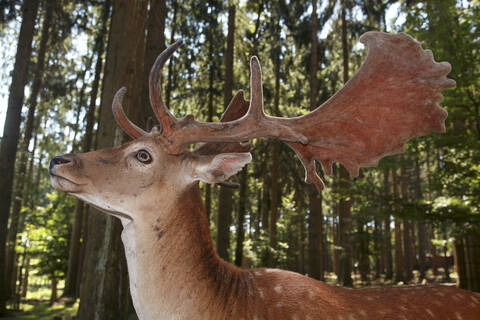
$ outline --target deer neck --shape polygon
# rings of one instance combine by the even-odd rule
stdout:
[[[156,209],[156,215],[151,212],[141,212],[142,221],[134,221],[126,225],[122,234],[128,265],[133,303],[140,319],[179,319],[196,318],[200,315],[220,315],[225,311],[229,298],[218,299],[219,294],[230,292],[221,287],[230,285],[229,280],[237,283],[242,271],[226,263],[218,257],[214,250],[206,216],[198,185],[196,183],[176,199],[165,200],[169,198],[158,199],[158,203],[152,203],[151,210]]]

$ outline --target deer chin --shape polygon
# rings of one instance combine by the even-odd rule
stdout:
[[[75,194],[76,193],[81,192],[81,184],[76,183],[69,179],[62,176],[51,173],[50,172],[51,175],[50,180],[53,187],[54,188],[59,191]]]

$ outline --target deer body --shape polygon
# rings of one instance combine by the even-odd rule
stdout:
[[[214,250],[198,186],[193,183],[179,198],[167,200],[158,196],[158,201],[152,201],[148,212],[158,212],[138,224],[134,222],[126,224],[122,236],[126,252],[130,278],[130,285],[134,304],[140,319],[271,319],[275,320],[308,319],[390,319],[394,320],[413,319],[477,319],[480,314],[480,295],[453,287],[441,286],[416,286],[404,288],[352,289],[331,286],[299,274],[277,269],[258,269],[242,270],[220,259]],[[463,307],[457,311],[451,308],[451,303],[460,303]]]
[[[414,39],[406,35],[390,35],[373,32],[362,36],[370,50],[364,65],[345,87],[323,105],[305,116],[287,119],[267,116],[264,112],[260,65],[255,56],[251,61],[251,102],[246,101],[241,91],[233,98],[220,123],[197,122],[190,116],[179,119],[173,117],[163,103],[159,81],[161,68],[180,43],[173,44],[158,57],[150,74],[150,101],[161,126],[147,133],[126,119],[121,104],[125,89],[118,90],[113,102],[113,113],[119,124],[134,140],[118,147],[74,155],[59,156],[52,159],[50,165],[51,183],[57,189],[69,193],[120,219],[124,228],[122,235],[128,266],[133,303],[140,319],[248,319],[255,320],[312,319],[350,320],[359,319],[444,319],[467,320],[480,319],[480,298],[478,294],[451,287],[416,287],[396,289],[350,289],[331,286],[296,273],[274,269],[243,270],[226,263],[215,253],[197,181],[222,184],[251,160],[248,146],[239,142],[254,138],[274,137],[286,142],[298,155],[306,170],[306,181],[322,189],[323,183],[317,174],[315,161],[320,162],[328,175],[333,161],[340,161],[354,176],[360,167],[375,165],[382,156],[400,152],[408,139],[434,131],[443,131],[446,112],[438,104],[442,99],[440,91],[455,84],[446,77],[450,69],[449,63],[435,63],[431,52],[423,50]],[[192,152],[185,147],[194,142],[206,142]]]

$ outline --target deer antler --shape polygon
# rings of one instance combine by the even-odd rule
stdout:
[[[408,139],[437,131],[444,132],[444,121],[448,113],[438,105],[443,99],[440,90],[456,85],[454,81],[446,78],[451,68],[448,62],[436,63],[430,50],[423,50],[418,42],[406,34],[391,35],[378,32],[367,32],[359,40],[366,44],[369,50],[366,60],[360,69],[344,87],[325,103],[307,115],[293,118],[282,118],[266,115],[263,108],[263,97],[260,66],[257,57],[251,58],[251,100],[246,114],[240,118],[220,123],[197,122],[191,115],[177,120],[165,106],[161,97],[161,89],[158,83],[160,72],[165,62],[179,46],[180,42],[174,43],[159,56],[150,74],[150,100],[163,129],[161,134],[165,139],[169,151],[173,153],[182,153],[189,144],[199,142],[239,142],[262,137],[279,139],[287,143],[298,155],[306,170],[306,182],[315,184],[319,189],[323,189],[323,183],[316,171],[315,160],[319,161],[327,174],[332,174],[331,164],[335,161],[342,163],[352,175],[357,176],[360,167],[373,166],[384,156],[402,152]],[[139,133],[137,129],[129,122],[122,121],[121,125],[127,124],[125,131],[135,138]],[[117,105],[121,105],[122,93],[117,100]]]

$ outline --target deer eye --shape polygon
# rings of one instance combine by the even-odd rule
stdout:
[[[148,164],[152,162],[152,158],[150,154],[145,150],[141,150],[137,152],[136,157],[139,161],[145,164]]]

